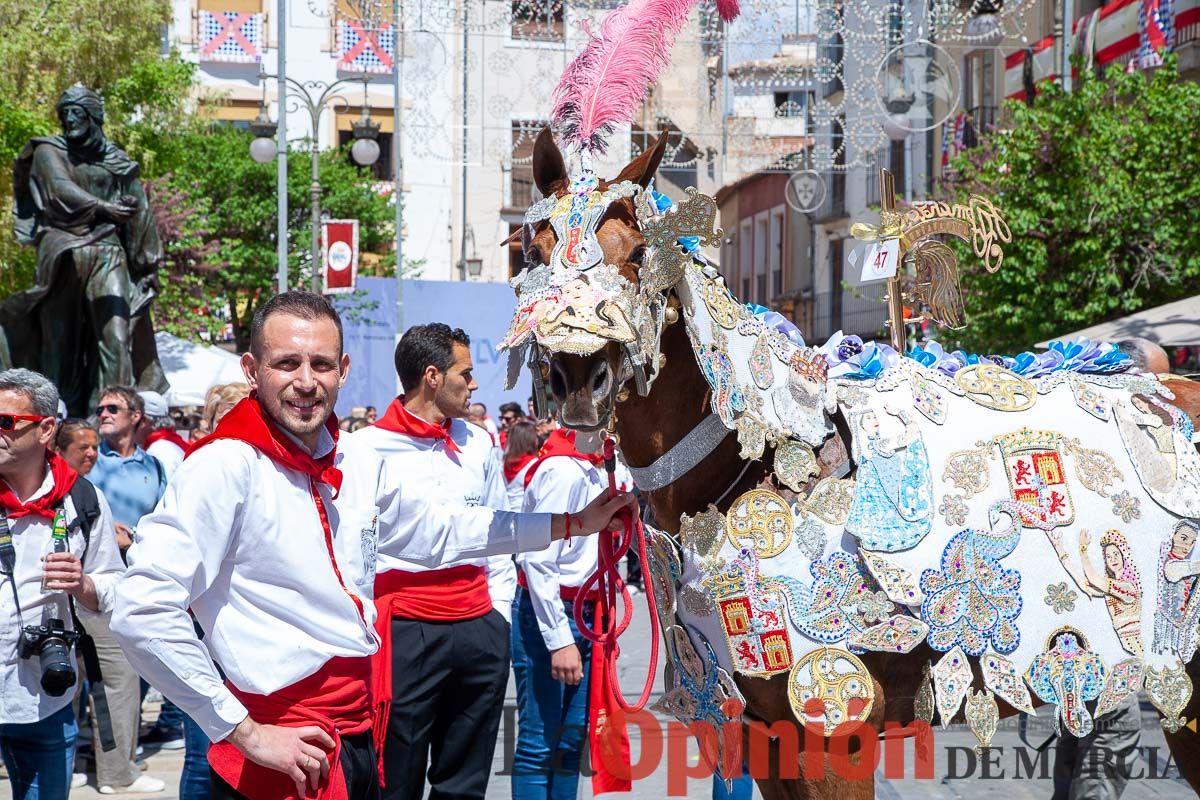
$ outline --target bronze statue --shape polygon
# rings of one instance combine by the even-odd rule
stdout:
[[[62,127],[62,136],[32,138],[13,165],[17,241],[38,248],[34,286],[9,296],[0,307],[0,361],[5,366],[22,366],[41,372],[55,382],[70,413],[83,415],[92,408],[102,387],[116,384],[164,392],[168,386],[158,360],[149,310],[158,288],[157,271],[163,252],[152,213],[139,178],[139,165],[103,135],[104,101],[95,93],[76,83],[61,96],[55,108]]]

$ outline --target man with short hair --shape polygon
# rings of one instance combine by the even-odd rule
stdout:
[[[111,514],[105,499],[50,449],[56,429],[57,389],[46,377],[23,368],[0,372],[0,594],[0,614],[4,619],[0,661],[0,748],[15,798],[67,798],[70,787],[77,729],[72,704],[76,683],[74,647],[64,648],[56,661],[45,657],[54,637],[72,637],[75,630],[71,604],[91,624],[94,612],[105,612],[111,607],[115,583],[123,567],[115,543]],[[64,514],[65,538],[61,552],[53,546],[54,520],[60,511]],[[80,517],[89,507],[94,512],[85,535]]]
[[[524,419],[524,415],[519,405],[514,402],[507,402],[500,406],[501,433],[507,430],[515,423]]]
[[[509,671],[509,616],[516,587],[515,567],[510,555],[458,560],[432,570],[402,559],[387,536],[381,535],[375,584],[376,628],[383,643],[375,659],[376,705],[381,734],[375,745],[382,747],[386,798],[421,800],[427,777],[433,797],[483,798],[487,788]],[[442,504],[508,508],[502,464],[486,430],[466,422],[472,392],[476,390],[469,338],[463,330],[436,323],[409,328],[396,346],[395,365],[403,391],[376,424],[354,435],[369,444],[406,480],[406,487]]]
[[[137,431],[143,424],[145,409],[142,397],[132,387],[110,386],[102,391],[96,410],[101,441],[98,459],[88,478],[105,493],[111,505],[118,532],[118,539],[123,549],[131,543],[131,532],[141,518],[153,510],[166,487],[167,475],[161,463],[137,444]]]
[[[486,430],[491,437],[494,444],[498,445],[499,441],[498,436],[498,431],[494,421],[488,415],[487,409],[486,405],[480,402],[471,403],[469,410],[469,416],[473,422]]]
[[[406,487],[369,446],[354,437],[340,437],[333,409],[351,363],[342,348],[341,319],[326,297],[293,290],[273,297],[253,315],[250,348],[241,360],[252,394],[233,408],[181,465],[158,509],[141,522],[117,596],[112,626],[136,668],[201,726],[212,741],[213,799],[281,800],[292,795],[363,800],[379,796],[376,756],[371,744],[370,657],[378,648],[372,601],[378,531],[382,531],[396,556],[430,568],[457,559],[546,547],[552,540],[610,527],[614,514],[631,505],[629,496],[592,504],[575,515],[522,515],[482,508],[448,507]],[[188,608],[207,635],[203,644],[195,635]],[[225,670],[224,684],[213,659]]]
[[[157,459],[163,467],[168,480],[182,462],[188,448],[187,444],[178,434],[166,400],[160,393],[147,390],[138,393],[144,403],[144,417],[134,434],[138,445],[144,448],[147,453]]]
[[[377,409],[372,404],[365,407],[363,419],[370,424],[374,424],[377,420]]]
[[[1119,351],[1129,357],[1132,363],[1132,369],[1138,372],[1157,374],[1170,374],[1170,360],[1165,350],[1157,343],[1141,337],[1119,341],[1115,344]]]
[[[143,397],[131,387],[111,386],[102,390],[96,410],[101,440],[97,459],[88,479],[104,492],[112,507],[117,545],[123,553],[133,542],[134,531],[140,519],[155,508],[167,485],[167,472],[161,463],[138,444],[138,431],[145,426],[146,412]],[[182,749],[184,745],[182,713],[172,704],[164,701],[155,724],[139,739],[143,745],[153,745],[163,749]],[[145,697],[147,686],[142,684],[141,699]]]
[[[508,430],[515,424],[525,418],[518,403],[510,402],[500,405],[500,429],[498,435],[498,441],[500,449],[504,451],[507,447]]]

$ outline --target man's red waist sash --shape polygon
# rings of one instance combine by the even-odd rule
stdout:
[[[306,797],[321,800],[347,800],[347,787],[340,760],[341,737],[364,733],[372,729],[372,718],[369,694],[371,665],[368,657],[338,657],[329,660],[317,673],[269,695],[261,695],[244,692],[229,684],[229,689],[248,710],[250,718],[258,723],[288,727],[318,726],[334,740],[335,748],[329,753],[330,773],[315,793],[309,788]],[[214,771],[240,794],[255,800],[287,800],[297,798],[295,784],[290,776],[248,760],[227,739],[209,748],[209,761]]]
[[[380,760],[380,776],[382,781],[382,755],[392,700],[392,619],[397,618],[436,622],[455,622],[475,619],[490,613],[493,608],[485,570],[479,565],[461,565],[444,569],[423,572],[389,571],[377,575],[375,582],[376,628],[381,644],[373,659],[372,696],[375,717],[373,733]]]
[[[390,619],[394,617],[432,622],[450,622],[474,619],[484,616],[493,609],[485,568],[477,565],[463,565],[443,569],[423,572],[389,571],[377,575],[375,582],[375,600],[379,619]]]

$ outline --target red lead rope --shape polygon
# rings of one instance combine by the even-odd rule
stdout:
[[[574,604],[573,615],[581,635],[593,642],[593,658],[599,657],[605,660],[611,690],[622,710],[643,710],[650,698],[657,667],[660,637],[655,596],[651,585],[654,577],[649,568],[644,530],[640,520],[630,508],[621,513],[624,528],[622,533],[602,532],[598,534],[598,569],[580,586],[579,595],[586,596],[596,592],[600,612],[595,620],[585,621],[583,617],[583,603]],[[633,704],[627,703],[621,690],[619,676],[616,666],[620,653],[618,639],[627,629],[633,617],[633,601],[619,573],[619,563],[632,546],[635,534],[644,575],[648,576],[646,594],[651,627],[652,643],[648,674],[639,699]],[[617,495],[615,477],[615,447],[613,439],[606,438],[603,445],[609,497]],[[615,615],[618,593],[621,597],[623,612],[619,624]]]

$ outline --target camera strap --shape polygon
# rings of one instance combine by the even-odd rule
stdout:
[[[94,640],[86,630],[77,613],[74,598],[68,595],[68,603],[75,630],[79,633],[78,652],[83,661],[91,696],[93,700],[95,718],[102,750],[108,752],[117,748],[98,652]],[[84,540],[84,550],[80,560],[82,568],[90,542],[92,528],[100,515],[99,500],[94,486],[81,476],[76,481],[69,492],[75,512],[74,518],[68,526],[68,535],[78,527]]]
[[[8,578],[12,589],[18,621],[19,630],[23,630],[24,626],[15,573],[15,549],[11,530],[6,513],[0,508],[0,567]]]

